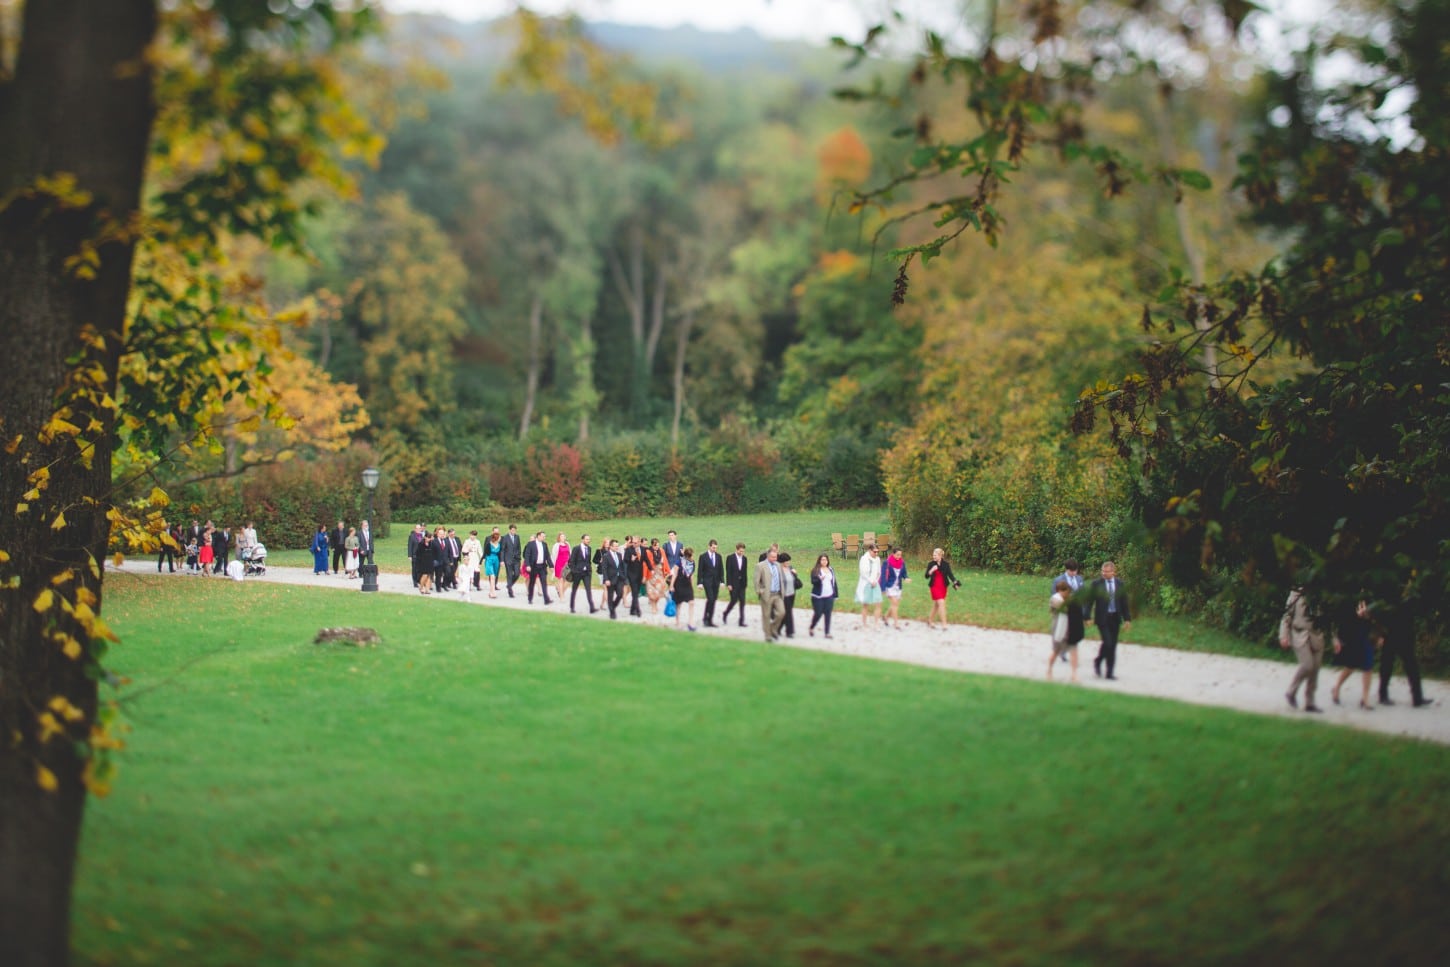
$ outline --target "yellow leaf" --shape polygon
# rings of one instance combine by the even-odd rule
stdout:
[[[62,651],[67,658],[74,661],[79,659],[83,653],[83,647],[79,641],[72,636],[66,635],[62,645]]]
[[[148,498],[148,502],[153,505],[160,507],[167,507],[170,503],[169,496],[162,490],[158,487],[154,487]]]
[[[43,712],[37,717],[41,730],[39,740],[41,744],[47,743],[54,735],[64,735],[64,728],[51,712]]]
[[[47,588],[42,590],[35,598],[32,607],[39,613],[45,613],[51,609],[53,602],[53,594],[51,590]]]
[[[114,566],[118,568],[122,566],[125,559],[124,554],[118,551],[114,555],[112,560]]]
[[[44,766],[37,764],[36,771],[36,777],[38,785],[46,792],[53,793],[58,790],[58,781],[53,772]]]
[[[50,470],[47,465],[46,467],[41,467],[29,474],[27,478],[27,482],[38,485],[49,481],[50,474]]]
[[[5,444],[4,448],[7,453],[13,455],[18,448],[23,439],[23,434],[16,436]]]
[[[56,530],[62,529],[66,526],[66,522],[63,510],[56,517],[51,524],[51,529]]]
[[[50,582],[51,586],[59,587],[74,580],[76,576],[75,572],[70,569],[66,569],[53,577]]]
[[[0,564],[7,563],[10,559],[10,555],[5,550],[0,550]]]
[[[72,722],[78,722],[84,718],[84,714],[64,696],[58,695],[53,697],[48,704],[48,708],[60,715],[66,720]]]

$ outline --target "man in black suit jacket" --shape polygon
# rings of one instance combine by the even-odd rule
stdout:
[[[1095,676],[1102,676],[1103,663],[1106,662],[1106,679],[1115,680],[1116,653],[1119,635],[1131,622],[1131,615],[1129,598],[1122,581],[1117,578],[1115,562],[1107,561],[1102,565],[1100,578],[1094,581],[1091,585],[1093,622],[1098,626],[1101,638],[1099,651],[1093,663]]]
[[[602,552],[600,570],[611,620],[617,618],[617,607],[622,597],[624,581],[628,580],[617,541],[611,541],[607,550]]]
[[[510,524],[507,532],[501,539],[500,560],[505,569],[507,580],[507,589],[509,597],[514,597],[514,586],[519,576],[522,557],[521,550],[521,544],[516,525]]]
[[[359,563],[373,564],[374,543],[370,530],[370,523],[366,520],[362,520],[359,536]]]
[[[548,594],[548,573],[553,567],[552,555],[545,541],[543,531],[538,531],[524,548],[523,559],[528,569],[527,595],[529,603],[533,602],[535,582],[539,584],[545,605],[550,605],[551,601]]]
[[[593,604],[592,591],[593,558],[591,554],[589,534],[582,534],[578,543],[571,552],[566,573],[571,583],[570,610],[574,614],[578,588],[582,582],[586,593],[586,600],[591,614],[598,610]]]
[[[725,558],[725,583],[729,593],[729,602],[722,616],[722,624],[727,624],[731,611],[738,606],[738,619],[740,627],[745,627],[745,596],[747,587],[751,577],[743,543],[737,543],[735,553]]]
[[[641,617],[640,601],[643,591],[643,550],[640,544],[642,538],[627,536],[627,544],[623,553],[623,561],[628,583],[632,593],[630,612],[630,616]]]
[[[343,520],[338,520],[336,526],[329,534],[328,541],[332,554],[332,573],[337,575],[345,553],[345,540],[347,535]]]
[[[224,528],[218,528],[213,530],[211,541],[213,552],[213,574],[224,574],[230,545],[229,537]]]
[[[704,627],[714,627],[713,619],[720,587],[724,580],[724,559],[718,549],[718,541],[710,540],[706,552],[700,556],[697,568],[697,583],[704,591],[706,601],[704,610],[703,623]]]
[[[426,572],[431,572],[432,562],[424,560],[424,554],[419,552],[420,547],[424,546],[427,536],[422,523],[418,523],[409,535],[407,547],[407,554],[411,564],[412,583],[415,588],[419,587],[422,574]]]

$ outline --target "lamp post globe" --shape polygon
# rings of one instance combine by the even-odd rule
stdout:
[[[379,590],[377,580],[378,569],[373,560],[375,534],[372,527],[374,494],[380,480],[380,469],[370,467],[362,470],[362,480],[368,496],[367,523],[368,536],[366,560],[359,568],[362,579],[361,592],[375,592]]]

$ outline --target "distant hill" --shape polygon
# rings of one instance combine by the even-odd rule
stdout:
[[[604,47],[626,54],[645,64],[666,65],[679,61],[710,73],[762,72],[797,73],[805,64],[820,63],[823,57],[838,56],[815,44],[770,40],[751,29],[743,28],[728,32],[703,31],[692,26],[665,28],[603,22],[586,24],[587,32]],[[413,13],[389,15],[386,46],[394,52],[404,51],[444,69],[500,63],[507,54],[511,43],[506,22],[499,19],[461,22],[442,15]]]

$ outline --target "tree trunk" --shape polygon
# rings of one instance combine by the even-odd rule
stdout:
[[[1184,197],[1181,192],[1174,202],[1174,217],[1180,244],[1189,267],[1190,277],[1195,288],[1201,291],[1206,279],[1205,259],[1202,247],[1194,238]],[[1152,100],[1155,106],[1155,120],[1164,166],[1177,168],[1177,152],[1165,90],[1161,86]],[[1210,387],[1218,387],[1220,383],[1219,367],[1216,348],[1212,340],[1204,339],[1202,352],[1203,363]],[[1193,324],[1201,334],[1210,328],[1201,296],[1195,295]]]
[[[695,315],[694,310],[688,310],[682,318],[678,327],[673,379],[674,399],[673,419],[671,434],[671,451],[677,451],[684,403],[684,381],[687,350]]]
[[[67,961],[71,886],[86,794],[84,764],[74,747],[88,738],[98,704],[91,655],[69,658],[54,635],[69,635],[90,649],[91,634],[75,605],[84,600],[100,612],[101,563],[107,551],[114,396],[134,247],[130,221],[138,208],[153,112],[148,48],[157,28],[152,0],[34,0],[24,5],[14,78],[0,82],[0,198],[10,198],[0,213],[0,355],[8,367],[0,395],[0,551],[0,746],[0,962],[10,967],[63,964]],[[61,700],[79,715],[47,740],[40,718]],[[94,271],[77,271],[75,257],[94,245]],[[68,407],[63,427],[51,420]],[[66,188],[60,176],[73,176],[75,189]],[[48,467],[48,481],[35,475]]]
[[[529,320],[529,350],[524,408],[521,417],[519,436],[521,440],[526,438],[530,430],[533,412],[535,408],[542,364],[542,323],[543,297],[542,293],[536,293],[531,306]]]

